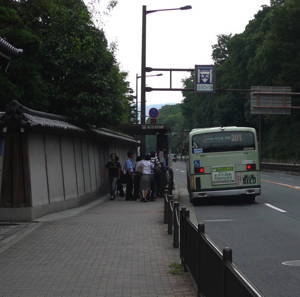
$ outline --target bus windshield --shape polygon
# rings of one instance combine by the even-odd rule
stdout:
[[[192,138],[192,152],[195,153],[222,152],[227,151],[254,150],[255,150],[255,138],[253,132],[243,131],[224,131],[220,132],[217,132],[201,134],[194,135]]]

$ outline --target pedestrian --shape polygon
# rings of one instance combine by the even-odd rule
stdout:
[[[140,183],[142,172],[142,161],[145,159],[141,156],[138,156],[136,159],[136,163],[134,175],[134,191],[133,197],[134,195],[134,200],[139,200],[140,198]]]
[[[149,201],[150,192],[151,188],[152,174],[153,165],[150,160],[151,159],[150,155],[146,155],[145,158],[145,160],[142,160],[137,168],[137,170],[142,172],[140,183],[141,196],[141,201],[145,202],[148,201]]]
[[[105,167],[107,168],[108,172],[109,181],[110,189],[110,194],[111,198],[110,199],[112,200],[116,198],[116,194],[118,185],[118,181],[120,177],[121,171],[121,164],[120,164],[118,156],[114,153],[111,153],[110,158]]]
[[[159,193],[158,193],[160,186],[160,181],[161,165],[156,153],[155,152],[151,152],[150,156],[150,160],[153,165],[152,168],[152,175],[151,192],[151,200],[153,200],[157,197]]]
[[[124,167],[124,173],[126,177],[126,196],[125,200],[130,201],[128,200],[133,200],[133,180],[134,168],[133,159],[134,153],[132,152],[128,152],[127,155],[128,158],[127,159],[125,162]]]

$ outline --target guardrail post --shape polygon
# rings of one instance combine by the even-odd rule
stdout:
[[[173,205],[173,221],[174,231],[173,242],[173,246],[174,248],[178,248],[179,246],[179,231],[178,218],[179,202],[174,202]]]
[[[226,262],[230,262],[231,264],[232,260],[232,249],[228,247],[225,247],[223,250],[223,261]]]
[[[174,202],[173,197],[174,196],[169,195],[167,196],[171,198],[167,199],[169,200],[168,207],[168,234],[171,235],[172,233],[173,225],[172,227],[173,221],[173,217],[172,206]]]
[[[204,223],[200,223],[199,225],[198,223],[198,256],[199,254],[198,263],[198,273],[196,281],[198,289],[198,295],[196,296],[202,296],[201,293],[203,286],[201,282],[201,269],[202,271],[206,268],[203,267],[203,260],[205,257],[204,252],[205,250],[201,247],[203,246],[202,243],[203,238],[201,237],[204,235],[205,231],[205,225]]]
[[[167,222],[167,202],[168,204],[167,200],[167,196],[165,194],[164,197],[164,220],[163,220],[165,225],[166,223],[167,225],[168,220]]]
[[[188,249],[187,240],[188,242],[187,238],[187,234],[188,235],[186,231],[187,230],[183,230],[184,236],[184,256],[185,256],[191,252]],[[187,209],[185,209],[184,213],[184,217],[185,225],[187,224],[187,220],[189,219],[190,215],[190,211]],[[185,264],[184,266],[184,271],[187,272],[188,270]]]
[[[169,170],[169,177],[168,190],[168,194],[172,195],[174,184],[174,174],[172,169],[170,167]]]
[[[226,281],[225,272],[226,274],[225,268],[228,262],[230,265],[232,262],[232,249],[228,247],[225,247],[223,250],[223,269],[222,280],[222,284],[223,292],[222,297],[225,297],[226,291]]]
[[[184,269],[184,271],[188,271],[187,270],[185,266],[184,259],[186,253],[185,252],[185,246],[186,244],[185,239],[186,241],[184,229],[185,229],[185,216],[186,208],[184,207],[182,207],[180,211],[180,246],[179,244],[180,250],[180,254],[181,264],[183,265]]]

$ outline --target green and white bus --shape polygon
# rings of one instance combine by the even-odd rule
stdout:
[[[261,187],[260,168],[258,146],[255,128],[243,127],[216,127],[214,128],[209,128],[193,129],[189,134],[189,157],[187,161],[187,185],[191,202],[194,203],[201,198],[221,196],[241,196],[245,197],[250,201],[254,201],[256,196],[261,194]]]

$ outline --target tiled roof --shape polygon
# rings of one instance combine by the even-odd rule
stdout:
[[[86,131],[85,130],[66,121],[55,119],[51,119],[35,115],[27,114],[29,113],[24,113],[23,115],[25,120],[28,125],[32,127],[36,127],[53,128],[69,130],[74,130],[82,132]]]
[[[13,46],[8,42],[4,39],[0,37],[0,51],[1,51],[5,54],[11,56],[15,56],[21,54],[23,51],[23,49],[19,49]]]
[[[0,112],[0,123],[2,127],[13,123],[14,127],[17,122],[20,127],[40,128],[44,129],[59,130],[67,132],[72,132],[86,134],[93,134],[100,137],[104,137],[133,143],[137,144],[139,142],[132,137],[132,136],[108,129],[104,128],[91,128],[81,127],[75,123],[69,118],[64,116],[39,111],[31,109],[23,105],[16,101],[12,101],[7,108],[6,112]]]
[[[129,135],[118,132],[105,128],[99,128],[97,129],[92,129],[93,132],[100,136],[103,136],[113,138],[120,140],[123,140],[129,142],[138,143],[138,141],[133,138],[135,137],[129,136]]]

